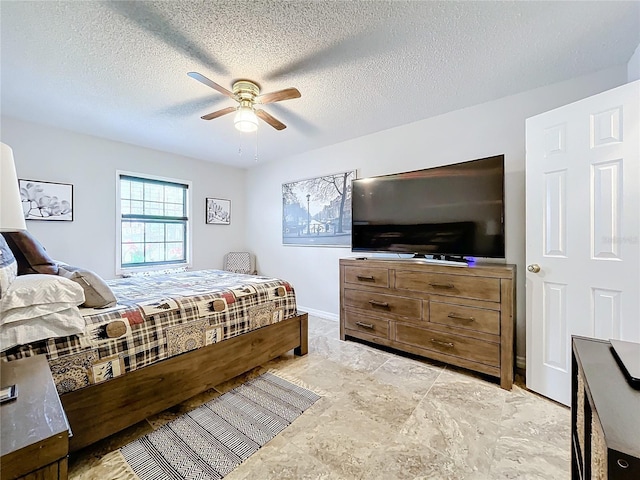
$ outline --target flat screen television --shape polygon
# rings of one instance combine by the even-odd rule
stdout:
[[[504,155],[491,157],[427,169],[353,180],[352,185],[352,250],[356,252],[378,252],[411,253],[417,256],[429,255],[435,258],[449,258],[480,257],[505,258],[504,209]]]

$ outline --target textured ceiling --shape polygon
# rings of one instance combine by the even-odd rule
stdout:
[[[198,117],[236,102],[186,76],[188,71],[197,71],[230,90],[233,81],[244,77],[259,82],[263,93],[296,86],[303,97],[262,107],[289,127],[280,132],[261,122],[257,138],[259,162],[269,161],[628,62],[640,40],[640,2],[587,2],[277,1],[269,0],[235,1],[219,0],[154,2],[2,1],[0,5],[1,35],[1,108],[5,115],[198,158],[243,167],[255,165],[256,135],[237,132],[233,127],[233,114],[206,122]]]

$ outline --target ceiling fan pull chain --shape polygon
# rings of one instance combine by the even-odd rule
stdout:
[[[243,156],[243,148],[242,137],[241,132],[234,128],[234,132],[235,142],[237,145],[237,153],[240,158]]]
[[[256,130],[255,135],[255,161],[257,164],[258,160],[258,130]]]

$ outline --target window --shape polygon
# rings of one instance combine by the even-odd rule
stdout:
[[[152,178],[136,176],[119,173],[119,180],[120,266],[123,269],[161,265],[180,264],[187,264],[189,227],[188,210],[188,184]]]

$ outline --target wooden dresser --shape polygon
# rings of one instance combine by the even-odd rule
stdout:
[[[572,340],[572,396],[571,405],[572,423],[572,480],[579,480],[635,480],[640,479],[640,390],[633,389],[627,381],[611,352],[609,342],[574,336]]]
[[[0,479],[5,480],[66,480],[70,429],[45,356],[39,355],[9,362],[0,362],[0,376],[3,387],[13,384],[18,386],[18,398],[0,405],[1,431],[1,440]]]
[[[514,368],[515,266],[495,264],[455,266],[407,260],[367,259],[340,259],[340,333],[343,340],[353,337],[498,377],[502,388],[511,390]]]

